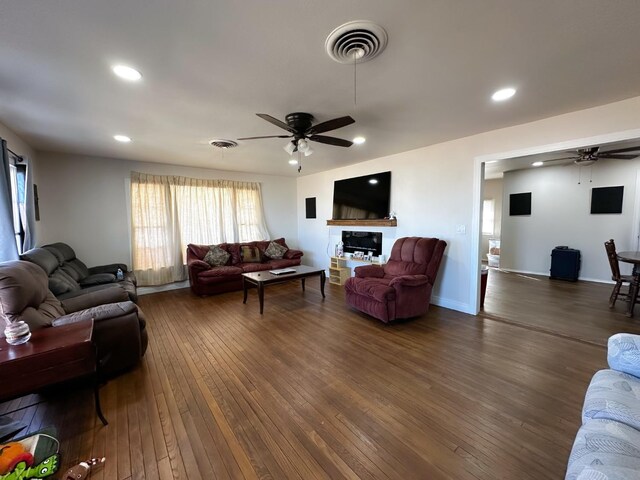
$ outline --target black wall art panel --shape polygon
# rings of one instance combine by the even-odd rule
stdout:
[[[316,217],[316,197],[305,198],[306,215],[306,219],[315,219]]]
[[[618,214],[622,213],[623,200],[624,186],[615,186],[613,187],[606,187],[592,188],[591,203],[591,214]]]
[[[509,209],[509,215],[514,216],[531,215],[531,192],[524,193],[510,194]]]

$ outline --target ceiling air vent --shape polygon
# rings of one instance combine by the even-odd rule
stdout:
[[[220,139],[214,139],[209,142],[210,145],[218,148],[225,149],[233,148],[238,146],[238,143],[234,141],[230,140]]]
[[[356,20],[335,28],[327,38],[325,44],[327,54],[335,61],[342,64],[353,63],[355,58],[356,63],[361,63],[371,60],[381,53],[385,48],[387,44],[387,33],[383,28],[369,21],[361,20]]]

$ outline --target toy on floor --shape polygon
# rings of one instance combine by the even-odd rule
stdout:
[[[87,478],[88,475],[92,467],[98,466],[104,464],[105,460],[105,456],[101,458],[94,458],[81,462],[77,465],[69,469],[62,478],[65,480],[81,480]]]
[[[28,466],[27,462],[33,460],[33,455],[27,460],[21,460],[16,463],[10,472],[0,476],[0,480],[19,480],[38,479],[47,477],[56,472],[58,468],[59,458],[59,454],[54,454],[33,467]]]
[[[44,478],[56,473],[59,467],[59,457],[58,452],[59,442],[51,433],[55,434],[55,432],[44,431],[39,433],[32,434],[26,437],[9,442],[0,445],[0,480],[24,480]]]

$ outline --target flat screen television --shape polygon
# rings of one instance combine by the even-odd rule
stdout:
[[[337,220],[370,219],[383,219],[389,215],[390,201],[390,190],[391,172],[383,172],[364,176],[334,181],[333,214],[332,219]]]

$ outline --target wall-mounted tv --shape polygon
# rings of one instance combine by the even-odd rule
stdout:
[[[334,181],[333,220],[374,219],[383,219],[389,215],[390,201],[390,190],[391,172],[383,172],[364,176]]]

